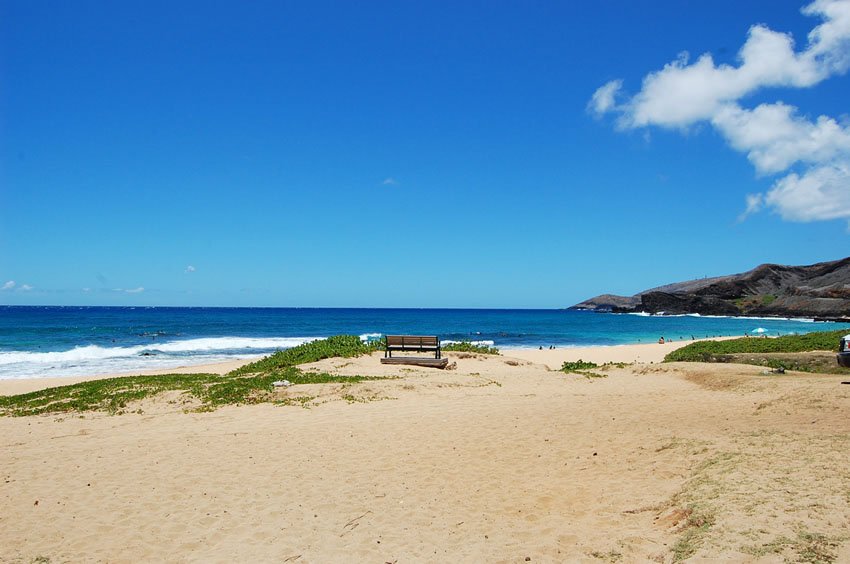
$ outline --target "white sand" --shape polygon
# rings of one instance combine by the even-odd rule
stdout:
[[[661,363],[667,354],[692,342],[693,341],[678,341],[672,342],[647,344],[580,347],[565,347],[553,349],[511,349],[503,351],[504,355],[511,356],[545,364],[552,369],[559,369],[565,361],[572,361],[583,360],[602,364],[607,362],[644,363]]]
[[[693,549],[697,559],[778,562],[814,547],[847,562],[850,533],[847,454],[850,450],[850,387],[838,384],[842,377],[798,375],[762,376],[759,367],[730,365],[638,365],[606,371],[607,377],[594,379],[552,371],[527,359],[536,354],[557,365],[561,358],[533,350],[510,358],[448,353],[457,370],[449,371],[380,365],[379,354],[357,359],[329,359],[304,368],[348,374],[400,375],[400,379],[347,384],[295,386],[282,392],[280,398],[310,397],[306,407],[267,404],[229,407],[206,413],[185,413],[176,396],[142,402],[143,414],[0,417],[0,562],[28,562],[43,556],[54,562],[110,561],[443,562],[672,561],[675,550]],[[590,360],[629,360],[604,350]]]

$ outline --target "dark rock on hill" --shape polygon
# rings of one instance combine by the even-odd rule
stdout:
[[[638,296],[627,297],[610,294],[604,294],[585,301],[568,309],[577,309],[608,313],[612,312],[635,311],[636,307],[640,306],[641,300]]]
[[[628,312],[664,313],[669,314],[696,313],[704,315],[750,315],[788,317],[810,317],[828,319],[850,318],[850,257],[840,260],[805,266],[791,266],[765,264],[745,273],[676,283],[650,289],[630,297],[604,294],[572,306],[571,309],[621,313]]]

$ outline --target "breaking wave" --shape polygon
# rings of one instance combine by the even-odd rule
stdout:
[[[245,358],[293,347],[322,337],[289,337],[267,338],[233,337],[215,337],[170,341],[132,346],[104,347],[96,345],[79,346],[69,350],[45,352],[25,351],[0,351],[0,378],[19,378],[37,376],[69,376],[100,373],[112,373],[139,370],[154,370],[192,364],[198,364]]]
[[[788,321],[810,323],[817,322],[814,318],[777,317],[765,316],[740,316],[718,315],[706,315],[697,313],[679,314],[668,314],[661,312],[654,314],[646,312],[629,312],[624,314],[641,317],[673,318],[678,317],[690,317],[708,319],[736,319],[757,320],[780,321]]]
[[[365,333],[358,336],[362,342],[368,342],[372,341],[379,340],[383,337],[383,333]]]

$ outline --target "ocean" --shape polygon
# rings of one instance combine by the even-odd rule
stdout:
[[[675,340],[735,335],[777,335],[846,328],[850,325],[809,320],[683,316],[649,316],[558,310],[450,309],[229,308],[131,307],[64,307],[0,306],[0,379],[86,375],[152,370],[257,356],[335,334],[354,334],[370,340],[385,334],[437,334],[444,342],[467,340],[506,349],[521,347],[563,347],[656,342],[660,336]]]

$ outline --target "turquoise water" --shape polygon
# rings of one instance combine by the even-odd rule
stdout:
[[[494,345],[500,348],[605,345],[654,342],[660,337],[676,340],[734,335],[777,335],[843,328],[850,325],[799,320],[684,316],[644,316],[557,310],[386,309],[240,308],[0,307],[0,378],[81,375],[155,369],[249,357],[300,344],[309,340],[342,333],[359,335],[365,339],[387,334],[437,334],[444,340],[470,340]]]

